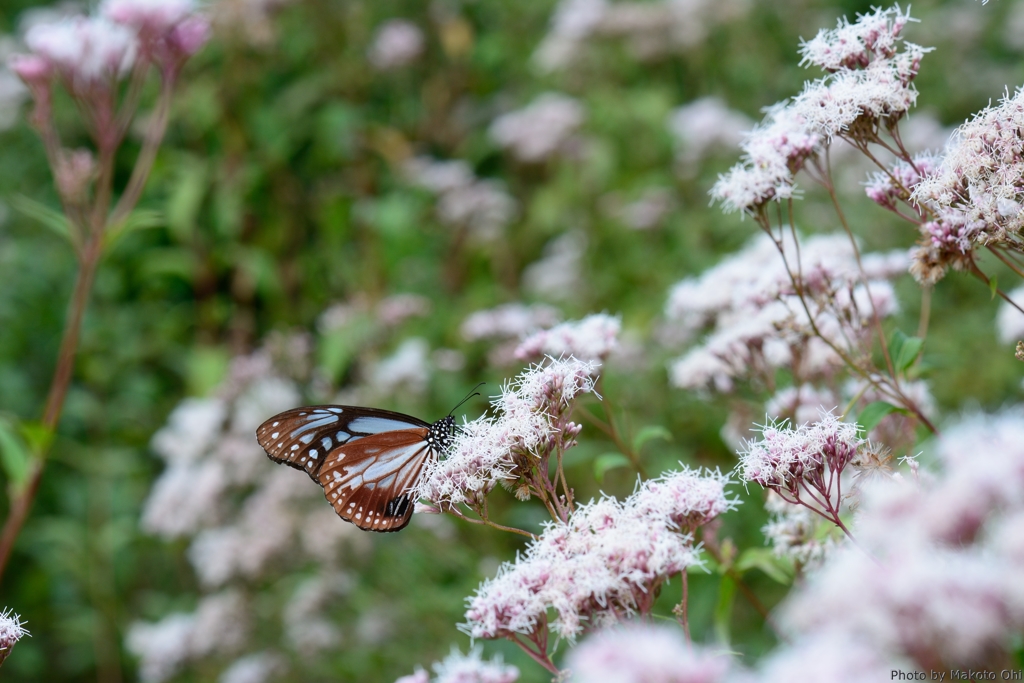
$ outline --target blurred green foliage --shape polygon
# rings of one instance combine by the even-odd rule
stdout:
[[[613,44],[587,53],[581,65],[561,73],[541,75],[529,59],[550,21],[551,1],[377,2],[349,0],[295,0],[274,16],[272,39],[254,46],[239,32],[223,31],[187,68],[163,150],[140,206],[161,216],[159,223],[123,236],[102,263],[84,327],[76,375],[41,491],[2,586],[2,603],[23,614],[34,636],[20,643],[2,671],[8,681],[119,681],[137,678],[122,639],[130,622],[194,607],[196,583],[180,545],[161,543],[138,530],[140,507],[162,465],[149,452],[148,441],[182,397],[210,392],[230,357],[251,350],[271,331],[310,330],[328,304],[361,295],[374,302],[391,293],[416,292],[433,301],[433,312],[372,343],[384,355],[412,334],[467,354],[464,370],[437,375],[425,397],[395,397],[387,407],[431,417],[442,415],[478,380],[498,384],[508,375],[488,365],[483,344],[466,345],[458,333],[460,321],[475,310],[523,298],[520,275],[552,238],[573,228],[586,232],[585,288],[577,298],[558,302],[568,319],[599,310],[622,314],[626,331],[649,340],[671,284],[710,265],[748,240],[755,225],[707,206],[706,190],[736,157],[730,150],[706,160],[692,180],[674,174],[673,142],[664,125],[671,108],[713,94],[756,120],[761,108],[797,92],[809,73],[798,67],[797,41],[870,3],[753,3],[745,17],[711,29],[702,46],[644,64]],[[390,681],[467,643],[458,630],[464,598],[523,544],[480,527],[458,525],[450,541],[414,531],[372,537],[373,552],[350,562],[356,585],[338,618],[347,636],[343,648],[304,673],[309,681]],[[58,207],[41,146],[26,123],[0,133],[0,189],[7,217],[0,225],[0,415],[37,420],[52,371],[76,264],[68,245],[34,219],[10,208],[19,196]],[[950,126],[1020,82],[1020,53],[1002,39],[1009,3],[931,2],[916,3],[909,40],[936,47],[921,71],[919,105]],[[954,273],[935,291],[933,323],[923,351],[936,399],[946,412],[976,405],[991,409],[1021,394],[1019,366],[994,340],[994,304],[985,286]],[[607,370],[602,386],[626,435],[672,435],[650,440],[642,452],[651,473],[683,463],[731,469],[734,459],[718,435],[729,406],[668,388],[665,365],[672,352],[647,344],[641,369]],[[467,244],[435,219],[433,198],[402,179],[398,162],[408,151],[469,161],[478,176],[501,179],[521,204],[521,215],[494,244]],[[567,92],[585,104],[592,159],[584,167],[569,159],[527,167],[501,152],[485,133],[493,117],[548,90]],[[700,642],[725,636],[747,662],[774,644],[760,617],[716,574],[693,574],[690,585],[692,630]],[[580,496],[629,493],[636,473],[598,457],[616,449],[598,431],[587,428],[567,462]],[[384,75],[367,67],[366,51],[375,28],[389,17],[406,17],[425,29],[427,52],[415,65]],[[632,198],[649,186],[671,187],[678,206],[657,231],[630,231],[599,207],[609,192]],[[910,246],[915,235],[863,199],[850,204],[850,217],[869,250]],[[738,491],[744,502],[718,533],[741,549],[763,548],[761,490]],[[320,362],[341,385],[357,377],[364,339],[318,339]],[[748,583],[770,608],[786,593],[757,555],[747,555]],[[797,209],[807,232],[835,230],[826,199],[810,190]],[[394,630],[380,642],[360,642],[352,630],[362,615],[381,608],[391,614]],[[498,491],[495,518],[535,526],[543,515]],[[920,293],[908,278],[900,284],[904,330],[915,330]],[[486,644],[522,668],[524,682],[546,678],[508,642]],[[0,30],[11,32],[32,0],[8,0],[0,11]],[[658,613],[668,615],[681,590],[677,581],[664,590]],[[259,586],[269,599],[290,589],[287,578]],[[84,141],[68,108],[66,140]],[[214,680],[217,671],[194,670],[180,681]],[[124,150],[123,174],[138,150],[134,140]]]

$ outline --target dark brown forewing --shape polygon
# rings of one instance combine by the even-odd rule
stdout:
[[[425,428],[428,424],[417,418],[390,411],[352,406],[334,405],[319,405],[293,409],[276,415],[265,422],[257,430],[257,440],[272,460],[307,472],[314,481],[319,481],[318,474],[328,453],[339,446],[388,431]]]
[[[384,432],[342,445],[331,452],[322,466],[318,476],[328,501],[333,505],[338,515],[362,529],[381,532],[398,531],[409,523],[415,502],[412,491],[430,451],[427,441],[428,428],[419,428]]]

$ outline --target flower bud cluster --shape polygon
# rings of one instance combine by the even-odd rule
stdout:
[[[207,41],[209,34],[209,24],[198,12],[193,0],[103,0],[96,15],[76,17],[33,26],[24,37],[30,54],[14,56],[11,67],[34,89],[45,85],[58,76],[73,94],[84,94],[95,88],[108,89],[138,66],[155,63],[164,71],[174,71]]]

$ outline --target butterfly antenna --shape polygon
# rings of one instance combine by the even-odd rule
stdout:
[[[476,385],[467,396],[454,407],[452,409],[449,413],[449,417],[459,407],[465,403],[472,398],[481,394],[475,390],[486,384],[482,382]]]

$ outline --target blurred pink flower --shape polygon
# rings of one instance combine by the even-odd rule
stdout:
[[[414,63],[420,56],[424,50],[425,44],[423,33],[420,28],[410,21],[402,19],[391,19],[378,28],[368,51],[368,58],[371,64],[379,70],[384,71],[392,70]]]
[[[621,329],[621,317],[604,314],[592,314],[578,321],[565,322],[545,330],[535,332],[521,342],[515,351],[516,357],[522,360],[539,358],[545,356],[557,357],[572,356],[580,359],[601,361],[606,359],[618,347],[618,336]]]
[[[572,683],[723,683],[731,667],[730,659],[726,656],[716,655],[687,643],[680,629],[637,623],[610,628],[590,636],[570,652],[566,660],[566,667]]]

